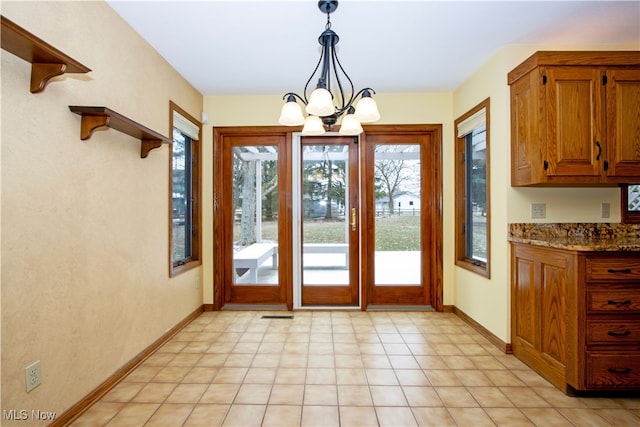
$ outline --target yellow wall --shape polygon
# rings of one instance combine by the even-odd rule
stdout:
[[[201,269],[195,269],[170,280],[168,276],[168,170],[170,150],[166,145],[140,160],[140,142],[112,129],[96,131],[89,141],[80,141],[80,116],[69,112],[68,105],[107,106],[162,134],[169,135],[169,103],[171,99],[192,115],[199,117],[204,99],[104,2],[2,2],[2,14],[92,69],[87,75],[68,74],[53,80],[42,94],[29,93],[30,64],[2,49],[2,167],[1,171],[2,195],[2,410],[20,409],[63,412],[202,304],[201,289],[197,288]],[[40,359],[43,385],[25,393],[25,366]],[[33,420],[15,425],[35,425]],[[12,425],[3,419],[0,425]]]
[[[443,220],[443,229],[452,231],[453,227],[453,173],[451,168],[453,156],[453,148],[451,142],[453,138],[452,93],[435,93],[431,94],[374,94],[382,119],[374,124],[443,124],[443,161],[444,165],[443,182],[443,203],[444,207]],[[205,144],[204,159],[212,159],[212,145],[205,142],[212,141],[212,126],[243,126],[276,125],[282,104],[282,94],[256,96],[205,96],[204,101],[204,110],[209,116],[209,123],[203,131]],[[203,271],[205,287],[204,292],[204,303],[210,305],[213,301],[213,288],[212,283],[213,265],[209,262],[212,243],[212,212],[206,212],[203,226],[205,243]],[[444,245],[444,304],[453,304],[453,240],[445,234]],[[204,206],[212,206],[212,166],[209,162],[205,162],[204,178],[205,186]]]

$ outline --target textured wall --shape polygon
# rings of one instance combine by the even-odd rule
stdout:
[[[53,79],[42,94],[29,93],[30,64],[2,50],[2,290],[2,409],[54,411],[60,413],[72,406],[123,365],[202,304],[202,289],[198,289],[200,268],[170,279],[168,275],[168,166],[170,151],[168,145],[152,151],[146,159],[140,159],[140,141],[111,129],[96,131],[89,141],[80,141],[80,116],[69,112],[68,105],[104,105],[162,134],[169,135],[169,101],[172,100],[196,118],[200,116],[203,98],[104,2],[2,2],[3,15],[94,70],[86,75],[70,74]],[[36,360],[42,361],[42,385],[26,394],[24,367]],[[2,426],[12,424],[2,419]]]

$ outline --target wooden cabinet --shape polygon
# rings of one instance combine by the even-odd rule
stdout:
[[[512,243],[511,326],[513,354],[562,390],[640,390],[640,252],[578,252],[516,243]]]
[[[511,180],[513,186],[538,185],[542,186],[565,185],[613,185],[626,182],[637,182],[640,177],[640,52],[537,52],[508,74],[508,81],[511,86]]]

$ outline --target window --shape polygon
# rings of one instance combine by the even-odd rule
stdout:
[[[490,278],[489,262],[490,246],[489,170],[489,98],[481,103],[455,121],[456,134],[455,151],[455,227],[456,265]]]
[[[622,204],[621,209],[623,223],[640,223],[640,184],[630,184],[628,185],[623,185],[621,189],[621,200]]]
[[[197,120],[192,117],[176,105],[170,102],[170,125],[173,137],[172,152],[170,159],[170,224],[169,229],[170,255],[170,277],[199,265],[200,265],[200,164],[201,151],[200,147],[201,127]]]

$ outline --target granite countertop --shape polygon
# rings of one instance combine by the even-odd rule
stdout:
[[[636,224],[565,223],[545,224],[537,224],[525,223],[523,224],[509,224],[508,240],[512,242],[523,243],[539,246],[578,251],[640,251],[640,225]]]

